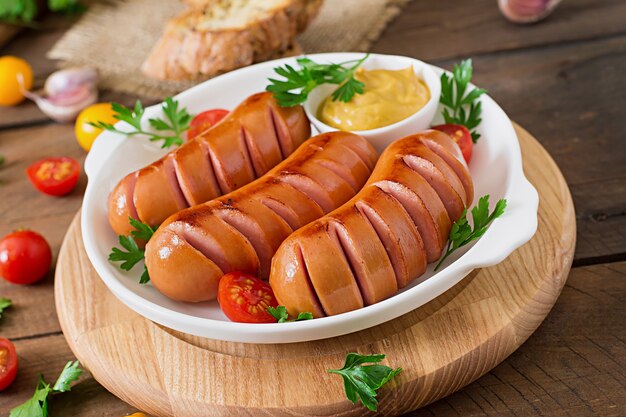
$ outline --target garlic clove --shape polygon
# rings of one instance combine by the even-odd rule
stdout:
[[[549,15],[562,0],[498,0],[499,7],[503,15],[509,20],[516,23],[532,23],[540,20]]]
[[[47,79],[43,90],[39,92],[31,92],[23,88],[23,80],[19,80],[24,95],[35,102],[43,113],[52,119],[59,122],[72,122],[83,109],[96,102],[98,97],[97,82],[97,73],[94,69],[86,67],[79,68],[71,68],[58,71],[50,75]]]
[[[54,96],[82,85],[89,85],[96,86],[98,79],[98,74],[95,68],[88,67],[72,67],[61,70],[55,72],[48,77],[43,88],[47,96]]]

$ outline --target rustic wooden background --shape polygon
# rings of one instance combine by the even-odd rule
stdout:
[[[626,111],[626,2],[622,0],[566,0],[549,19],[536,25],[517,26],[504,21],[492,0],[450,1],[413,0],[375,44],[372,51],[413,56],[449,68],[460,58],[474,57],[476,83],[486,89],[515,120],[535,135],[555,158],[570,185],[577,211],[578,242],[572,271],[559,301],[542,326],[521,348],[488,374],[451,396],[415,412],[410,416],[561,416],[622,416],[626,414],[626,181],[626,143],[623,136]],[[65,155],[83,160],[85,155],[74,139],[73,126],[51,123],[31,102],[12,108],[0,108],[0,152],[8,162],[0,171],[0,236],[22,225],[45,234],[56,256],[67,227],[80,206],[85,184],[84,177],[72,195],[58,199],[45,196],[32,189],[23,171],[31,162],[44,156]],[[0,320],[0,335],[12,339],[20,356],[20,370],[15,384],[0,395],[0,415],[8,415],[8,411],[31,396],[39,373],[53,380],[72,355],[62,335],[55,312],[52,270],[42,283],[24,288],[0,282],[0,295],[13,299],[15,306]],[[112,396],[87,374],[69,393],[57,396],[50,402],[51,416],[123,416],[136,410]],[[23,57],[33,65],[39,85],[56,66],[44,54],[73,22],[63,17],[45,18],[41,29],[24,31],[0,50],[0,55],[11,54]],[[130,104],[137,98],[106,92],[100,98]]]

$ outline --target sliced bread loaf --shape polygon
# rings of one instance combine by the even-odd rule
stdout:
[[[293,47],[295,36],[304,30],[317,13],[323,0],[186,0],[190,8],[171,20],[166,27],[163,35],[154,47],[142,67],[142,71],[152,78],[168,80],[184,80],[205,78],[253,63],[269,59],[288,50]]]

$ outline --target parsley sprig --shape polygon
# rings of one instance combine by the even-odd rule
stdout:
[[[12,306],[12,301],[9,299],[4,297],[0,297],[0,317],[1,319],[4,312],[4,310]]]
[[[356,69],[369,57],[367,53],[363,58],[339,63],[319,64],[306,57],[299,58],[296,60],[300,67],[296,69],[289,65],[273,68],[277,74],[285,78],[285,80],[269,79],[270,83],[265,89],[272,93],[281,107],[291,107],[305,102],[311,91],[318,86],[324,84],[336,84],[340,86],[332,93],[332,101],[349,102],[355,94],[363,94],[364,84],[355,78]]]
[[[471,210],[473,221],[473,228],[468,223],[466,214],[467,210],[464,211],[460,219],[453,224],[451,229],[446,252],[434,269],[436,271],[451,253],[463,246],[481,237],[486,231],[493,220],[499,217],[504,213],[507,203],[506,199],[501,199],[497,202],[492,214],[489,213],[489,195],[485,195],[479,199],[478,205]]]
[[[52,393],[60,393],[70,391],[72,382],[76,381],[81,374],[82,370],[78,361],[74,362],[70,361],[65,366],[57,380],[52,387],[46,383],[41,374],[40,376],[34,394],[31,398],[22,404],[14,408],[10,412],[10,417],[47,417],[48,413],[48,396]]]
[[[376,391],[398,374],[402,372],[402,368],[393,369],[383,365],[363,365],[366,363],[376,363],[380,362],[385,358],[385,354],[362,355],[355,353],[349,353],[346,358],[344,366],[340,369],[334,370],[327,370],[327,372],[338,374],[342,376],[344,383],[344,388],[348,399],[355,405],[360,398],[362,404],[371,411],[377,411],[378,402],[376,398],[377,394]]]
[[[268,313],[274,317],[277,321],[279,323],[308,320],[313,319],[312,313],[308,312],[303,312],[299,313],[296,319],[290,320],[287,310],[285,306],[280,305],[275,308],[269,305],[267,308]]]
[[[168,96],[163,104],[162,108],[165,118],[152,118],[148,120],[150,126],[156,130],[156,132],[151,132],[147,131],[142,128],[142,120],[145,110],[138,99],[133,110],[118,103],[112,103],[112,108],[115,113],[113,117],[119,121],[123,121],[130,125],[134,130],[128,131],[119,130],[112,124],[100,121],[96,122],[90,122],[89,124],[95,127],[128,136],[143,135],[147,136],[150,141],[163,141],[161,148],[167,148],[175,145],[180,147],[184,142],[182,135],[189,127],[192,117],[184,106],[179,109],[179,102]]]
[[[471,58],[463,61],[459,64],[455,64],[451,78],[445,71],[441,76],[441,92],[440,101],[445,107],[443,111],[443,116],[446,124],[458,124],[463,125],[471,131],[472,140],[475,144],[481,135],[474,130],[481,122],[482,105],[478,98],[487,91],[480,88],[467,89],[472,77],[473,70]]]
[[[140,248],[135,239],[147,241],[151,238],[155,231],[152,227],[137,220],[129,217],[130,224],[135,228],[129,236],[118,235],[118,240],[120,244],[125,251],[117,247],[113,247],[109,255],[108,260],[112,262],[123,262],[118,266],[125,271],[129,271],[139,262],[144,259],[145,250]],[[151,280],[146,267],[144,264],[144,270],[140,278],[140,284],[145,284]]]

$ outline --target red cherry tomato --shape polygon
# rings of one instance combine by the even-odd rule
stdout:
[[[202,112],[194,117],[191,121],[187,136],[189,140],[190,139],[194,138],[219,122],[230,112],[222,109],[213,109]]]
[[[31,284],[40,280],[47,274],[51,264],[52,255],[50,247],[44,238],[38,233],[28,230],[20,230],[7,235],[0,240],[0,275],[6,280],[15,284]]]
[[[0,391],[2,391],[12,384],[16,376],[18,367],[18,359],[15,348],[12,342],[5,338],[0,338]]]
[[[46,158],[36,162],[27,168],[27,174],[31,182],[37,190],[49,195],[56,196],[62,196],[71,192],[77,184],[81,169],[80,165],[76,160],[66,157],[55,157],[51,158]]]
[[[251,275],[240,272],[232,272],[223,276],[220,281],[218,291],[218,301],[223,312],[232,321],[246,323],[272,323],[277,322],[275,318],[267,312],[267,306],[277,307],[278,303],[269,284]]]
[[[471,159],[472,155],[473,142],[469,130],[465,126],[456,124],[442,124],[444,125],[433,126],[433,130],[434,129],[441,131],[447,134],[452,137],[459,146],[466,162],[469,164]]]

